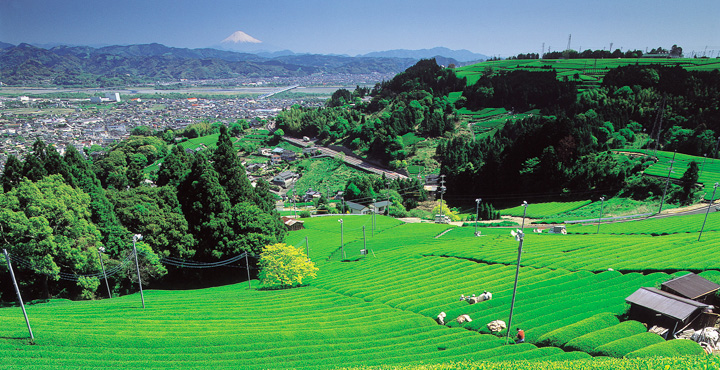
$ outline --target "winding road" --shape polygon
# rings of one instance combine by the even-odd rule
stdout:
[[[386,177],[390,179],[407,179],[407,176],[370,163],[360,158],[354,157],[343,153],[342,158],[350,166],[372,173],[380,175],[385,174]],[[316,146],[322,154],[333,158],[337,158],[340,152],[327,147],[320,146]],[[310,143],[300,139],[284,136],[283,139],[288,142],[300,147],[305,147]]]

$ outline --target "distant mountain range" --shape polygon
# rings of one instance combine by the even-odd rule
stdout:
[[[275,77],[305,76],[317,73],[344,73],[348,74],[379,73],[399,73],[415,63],[420,59],[435,57],[438,64],[443,65],[455,64],[462,65],[464,61],[486,59],[482,54],[474,54],[466,50],[455,51],[444,48],[417,50],[397,50],[367,54],[355,57],[334,55],[296,54],[290,51],[269,52],[256,54],[206,48],[197,49],[177,48],[154,43],[137,45],[93,47],[87,46],[58,46],[43,48],[24,43],[17,46],[0,41],[0,82],[10,85],[28,85],[107,86],[159,81],[165,82],[183,79],[218,79],[248,76],[255,77]]]
[[[490,57],[482,54],[473,53],[467,50],[453,50],[442,47],[435,47],[437,48],[428,49],[412,50],[400,49],[368,53],[360,56],[367,57],[383,57],[400,58],[423,59],[438,57],[443,57],[449,60],[453,59],[458,62],[474,62],[486,60]]]

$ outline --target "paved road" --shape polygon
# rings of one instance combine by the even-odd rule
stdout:
[[[402,174],[383,168],[360,159],[343,154],[344,161],[350,165],[365,171],[381,175],[384,173],[387,178],[392,179],[407,179],[408,177]],[[335,158],[337,157],[340,152],[326,147],[316,145],[322,154]],[[300,139],[285,136],[283,139],[296,145],[304,148],[308,143]]]

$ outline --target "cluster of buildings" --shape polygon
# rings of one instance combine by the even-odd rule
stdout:
[[[345,73],[317,73],[305,76],[280,77],[262,78],[246,76],[224,79],[192,80],[182,79],[178,82],[171,82],[157,83],[160,85],[179,85],[196,87],[197,86],[230,86],[234,87],[241,86],[259,87],[264,86],[289,86],[293,85],[310,86],[351,86],[358,85],[362,86],[373,85],[380,81],[389,81],[397,74],[392,72],[385,73],[374,72],[370,73],[359,74]]]
[[[242,119],[258,124],[271,121],[278,112],[295,104],[310,106],[317,106],[322,103],[295,99],[269,99],[257,100],[250,98],[217,99],[185,98],[172,99],[166,98],[149,99],[125,98],[116,93],[110,93],[101,98],[82,99],[11,97],[0,97],[0,164],[3,164],[10,154],[21,158],[30,150],[34,141],[40,139],[54,146],[62,153],[68,144],[80,149],[94,145],[106,146],[128,137],[136,126],[146,126],[154,130],[180,130],[192,124],[205,121],[230,123]]]

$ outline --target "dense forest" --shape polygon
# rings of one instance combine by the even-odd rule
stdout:
[[[217,149],[189,154],[179,145],[167,150],[168,144],[154,136],[133,136],[91,160],[70,145],[63,157],[54,148],[39,141],[34,143],[32,152],[22,161],[10,155],[0,180],[3,192],[0,196],[0,225],[4,245],[21,268],[15,271],[29,299],[56,296],[72,298],[93,298],[98,292],[100,277],[87,277],[100,271],[99,249],[104,248],[103,259],[107,269],[119,269],[118,274],[111,278],[113,293],[118,294],[134,290],[133,280],[137,282],[133,265],[125,262],[132,251],[132,234],[143,234],[143,239],[137,243],[143,282],[163,286],[187,286],[190,281],[200,284],[217,283],[222,276],[164,266],[160,260],[167,257],[202,262],[220,261],[247,251],[258,255],[263,246],[283,241],[287,232],[275,209],[275,202],[269,193],[269,184],[261,179],[253,189],[224,125],[220,126]],[[165,160],[154,186],[145,185],[142,170],[147,163],[163,156]],[[1,298],[13,299],[12,291],[3,291]]]

